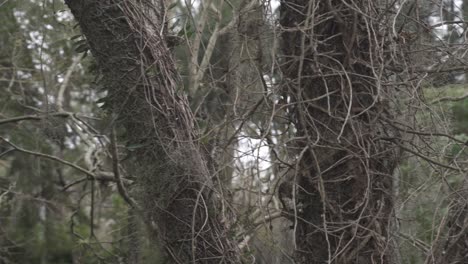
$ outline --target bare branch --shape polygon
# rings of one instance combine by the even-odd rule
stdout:
[[[39,121],[45,118],[52,117],[58,117],[67,118],[74,117],[84,123],[81,119],[77,118],[80,117],[84,117],[92,119],[99,119],[97,118],[96,118],[77,113],[61,111],[59,112],[51,113],[47,115],[43,114],[30,115],[26,115],[9,118],[4,119],[0,119],[0,125],[11,123],[24,121],[26,120]]]
[[[76,170],[85,174],[89,180],[110,181],[114,183],[115,179],[110,172],[102,172],[94,173],[87,170],[82,167],[62,159],[55,156],[50,155],[38,152],[30,151],[22,148],[10,142],[3,137],[0,137],[0,139],[9,145],[13,148],[12,150],[31,155],[55,161],[68,166]],[[7,151],[3,153],[10,152],[11,151]]]
[[[59,89],[59,91],[57,95],[57,106],[60,111],[63,111],[63,107],[64,93],[66,89],[67,88],[72,74],[78,64],[80,63],[82,56],[76,56],[71,60],[73,61],[69,68],[68,69],[63,79],[63,81]]]
[[[115,128],[111,128],[110,142],[111,140],[110,149],[112,157],[112,163],[115,180],[117,184],[117,188],[119,193],[126,202],[133,208],[140,210],[140,205],[139,207],[135,200],[130,197],[123,183],[120,175],[119,166],[119,159],[118,157],[116,141]]]
[[[444,97],[431,101],[430,104],[434,104],[448,101],[453,102],[465,100],[467,97],[468,99],[468,93],[465,94],[459,97],[453,97],[447,96],[449,97]]]
[[[47,116],[43,115],[23,115],[25,116],[20,116],[11,118],[3,119],[0,120],[0,125],[11,123],[18,122],[26,120],[33,120],[38,121],[43,119],[47,117]],[[48,117],[60,117],[67,118],[74,114],[73,113],[67,112],[59,112],[55,113],[52,113],[48,115]]]

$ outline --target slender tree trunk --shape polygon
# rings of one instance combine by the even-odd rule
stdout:
[[[249,134],[247,127],[253,124],[261,128],[262,116],[253,114],[257,111],[252,111],[252,109],[261,110],[260,101],[264,95],[261,67],[263,55],[261,41],[264,18],[263,8],[258,0],[243,0],[239,2],[238,11],[239,12],[237,25],[230,33],[230,44],[231,54],[229,62],[229,69],[227,81],[227,92],[230,96],[230,100],[228,112],[230,112],[229,120],[233,121],[232,126],[229,126],[227,133],[229,136],[226,141],[231,145],[226,146],[229,152],[224,155],[225,161],[231,163],[233,168],[236,161],[235,157],[239,155],[239,143],[237,139]],[[254,196],[251,186],[253,182],[257,180],[254,174],[253,176],[249,167],[245,170],[240,172],[237,188],[244,188],[249,191],[241,192],[238,202],[243,205],[241,210],[249,210],[253,204],[249,202]],[[230,170],[231,178],[235,171]]]
[[[103,1],[87,0],[66,0],[67,3],[79,24],[86,38],[99,67],[101,84],[109,92],[104,101],[120,136],[129,145],[136,146],[122,165],[128,173],[137,178],[137,189],[131,192],[140,194],[137,198],[148,226],[153,226],[152,239],[160,244],[175,263],[240,263],[239,256],[236,244],[228,239],[229,214],[221,215],[218,210],[220,201],[205,161],[204,155],[196,141],[197,136],[194,129],[193,117],[185,97],[177,93],[178,77],[173,59],[165,41],[165,10],[164,1],[114,0]]]
[[[374,0],[358,1],[329,0],[325,1],[290,0],[281,2],[282,48],[283,58],[282,67],[285,78],[284,86],[292,100],[291,109],[298,136],[293,146],[298,148],[298,166],[294,178],[296,185],[293,189],[296,204],[291,213],[295,215],[294,226],[297,263],[334,263],[345,264],[398,263],[393,235],[394,217],[392,190],[392,174],[397,162],[397,148],[381,138],[393,139],[398,136],[382,121],[393,119],[384,96],[391,96],[391,87],[380,85],[387,78],[384,71],[385,47],[382,26],[388,24],[378,12]]]

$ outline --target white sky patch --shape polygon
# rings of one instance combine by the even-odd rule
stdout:
[[[266,145],[264,141],[257,139],[249,137],[243,133],[241,133],[239,143],[239,151],[237,154],[240,161],[244,164],[259,162],[258,169],[261,171],[267,170],[271,166],[270,155],[270,148]]]
[[[200,0],[185,0],[182,2],[185,7],[190,6],[192,9],[192,14],[195,15],[198,13],[201,4]]]
[[[22,79],[27,79],[32,78],[32,74],[29,72],[25,72],[21,70],[17,70],[17,72],[16,72],[18,77]]]
[[[270,0],[270,6],[273,13],[280,5],[280,1],[276,0],[272,0],[271,2]]]
[[[69,10],[63,10],[61,11],[60,11],[55,14],[57,21],[62,22],[67,22],[72,21],[75,19]]]
[[[25,30],[27,26],[30,22],[29,19],[25,18],[26,12],[22,11],[15,10],[14,12],[14,16],[19,24],[21,29]]]
[[[266,191],[269,185],[268,183],[273,180],[275,176],[272,172],[272,168],[273,164],[270,155],[271,150],[266,141],[251,137],[243,131],[239,133],[238,147],[234,156],[236,163],[236,170],[231,183],[240,185],[245,184],[245,180],[251,179],[259,185],[262,191]],[[251,125],[250,129],[256,130]],[[260,135],[260,131],[256,131],[257,134]]]
[[[463,1],[461,0],[455,0],[454,5],[455,3],[455,21],[461,21],[461,20],[463,16],[462,14],[463,10]],[[434,28],[434,31],[437,36],[437,37],[442,38],[446,35],[449,28],[448,25],[444,24]],[[447,21],[443,20],[440,16],[444,15],[439,13],[435,16],[429,17],[429,23],[432,25],[438,24]],[[463,28],[459,25],[455,24],[454,26],[457,30],[459,34],[463,32]]]

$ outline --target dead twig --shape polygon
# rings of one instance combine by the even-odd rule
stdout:
[[[119,161],[118,157],[116,141],[115,128],[111,128],[110,142],[111,140],[110,148],[112,159],[112,164],[115,180],[117,184],[117,188],[119,193],[126,202],[133,208],[140,210],[140,206],[137,204],[135,200],[130,197],[123,183],[120,175],[119,166]]]

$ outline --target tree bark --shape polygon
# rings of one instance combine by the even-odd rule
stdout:
[[[85,0],[65,0],[85,35],[91,51],[98,64],[100,83],[107,92],[105,106],[111,114],[112,122],[116,127],[120,137],[133,147],[127,159],[121,163],[126,171],[137,178],[137,186],[131,193],[135,193],[148,227],[153,226],[151,234],[152,241],[159,243],[174,263],[240,263],[240,256],[235,243],[228,238],[229,213],[221,214],[218,209],[221,199],[215,190],[215,186],[206,164],[205,155],[198,144],[191,111],[186,98],[176,92],[179,82],[174,61],[166,44],[166,24],[164,1],[154,0],[141,1],[137,0],[109,0],[105,1]]]
[[[391,86],[380,85],[390,77],[385,72],[385,32],[382,27],[388,23],[379,12],[373,0],[359,2],[336,0],[319,1],[299,0],[290,0],[281,2],[282,48],[282,68],[285,78],[284,86],[291,99],[292,120],[297,130],[297,139],[292,147],[297,148],[298,165],[293,180],[297,185],[292,189],[296,204],[291,213],[294,217],[295,242],[297,263],[337,263],[344,264],[397,263],[396,250],[392,235],[394,224],[394,213],[392,191],[392,174],[397,162],[398,150],[390,141],[398,136],[383,121],[393,119],[386,96],[391,96]]]

